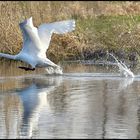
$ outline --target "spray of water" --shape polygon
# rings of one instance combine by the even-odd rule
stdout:
[[[113,54],[109,53],[108,54],[114,58],[118,67],[119,67],[120,75],[123,77],[134,77],[134,75],[132,71],[122,62],[117,59]]]
[[[62,75],[63,73],[63,69],[60,67],[55,68],[55,69],[52,67],[48,67],[45,69],[48,73],[49,74],[57,74]]]

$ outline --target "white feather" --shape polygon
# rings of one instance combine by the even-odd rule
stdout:
[[[56,22],[51,23],[43,24],[38,27],[38,33],[41,40],[41,41],[46,49],[47,50],[49,46],[52,34],[54,33],[58,34],[62,34],[70,32],[74,30],[75,28],[75,21],[73,20],[66,20],[62,21]]]

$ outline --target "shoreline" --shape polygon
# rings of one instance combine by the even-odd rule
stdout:
[[[115,63],[114,59],[113,58],[108,56],[107,53],[109,52],[102,50],[92,51],[86,50],[86,51],[79,55],[80,56],[74,55],[71,57],[67,57],[66,59],[62,59],[58,58],[57,60],[57,58],[53,59],[50,57],[48,57],[50,60],[57,64],[59,63],[68,62],[89,62],[89,64],[97,64],[106,65],[108,63],[113,63],[111,64]],[[121,61],[125,63],[130,67],[134,68],[132,67],[137,67],[139,64],[139,56],[135,53],[131,52],[126,54],[127,53],[122,52],[118,52],[117,52],[112,51],[108,53],[111,53]],[[13,63],[18,63],[22,64],[27,65],[25,62],[19,61],[3,58],[1,56],[0,61],[0,63],[4,63],[6,62],[10,63],[15,62]]]

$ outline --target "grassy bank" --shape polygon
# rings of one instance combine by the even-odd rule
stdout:
[[[48,53],[50,57],[54,58],[58,58],[62,60],[69,59],[76,59],[74,60],[81,59],[95,59],[95,60],[105,56],[107,51],[111,52],[115,54],[121,59],[126,59],[132,61],[139,61],[140,49],[140,25],[139,27],[140,20],[140,16],[134,16],[132,17],[124,15],[126,16],[99,16],[95,18],[89,18],[85,20],[83,19],[77,19],[76,21],[77,25],[76,30],[68,35],[62,36],[58,36],[54,35],[53,38],[54,36],[50,49]],[[58,44],[56,43],[59,42]]]
[[[45,1],[39,2],[27,1],[9,2],[11,1],[2,2],[1,0],[0,5],[1,10],[0,13],[0,38],[1,42],[0,47],[0,52],[14,54],[18,53],[21,49],[22,45],[22,35],[20,30],[18,24],[26,18],[33,17],[33,21],[36,27],[42,23],[50,22],[68,19],[76,19],[76,31],[63,35],[59,35],[53,34],[51,42],[47,55],[50,59],[56,62],[56,63],[63,60],[91,59],[95,59],[103,58],[106,54],[107,51],[115,53],[120,59],[126,59],[132,61],[139,62],[140,56],[140,17],[138,14],[140,11],[140,2],[109,2],[105,1],[89,2],[82,2],[78,1],[74,2],[66,2],[62,1],[57,2]]]

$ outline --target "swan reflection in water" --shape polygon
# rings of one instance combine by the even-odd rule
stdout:
[[[49,105],[47,102],[47,95],[54,91],[55,90],[61,85],[62,81],[62,77],[58,77],[60,76],[56,77],[48,77],[50,78],[46,80],[36,79],[32,79],[32,84],[28,87],[20,91],[20,93],[18,94],[23,105],[23,113],[20,130],[20,136],[23,138],[31,138],[32,136],[33,131],[35,131],[37,127],[37,126],[41,111],[44,109],[42,108],[47,108],[49,111]],[[29,80],[25,80],[26,83],[31,81]]]
[[[16,91],[14,87],[14,96],[15,98],[11,101],[13,94],[4,95],[3,97],[9,97],[5,103],[9,107],[9,102],[14,103],[16,97],[18,104],[10,108],[8,112],[2,104],[1,110],[4,114],[1,122],[3,123],[6,122],[7,124],[0,125],[1,134],[6,131],[5,136],[2,134],[1,138],[21,138],[53,138],[62,138],[66,137],[73,138],[81,138],[86,137],[90,138],[92,137],[96,138],[103,137],[112,137],[112,134],[117,137],[119,136],[121,137],[125,135],[134,136],[136,133],[135,129],[137,125],[137,105],[136,100],[130,100],[130,94],[134,98],[135,94],[132,94],[134,89],[129,87],[133,82],[133,78],[121,78],[113,80],[114,78],[105,79],[100,77],[97,78],[92,76],[79,77],[73,78],[73,75],[65,76],[49,76],[45,77],[41,76],[33,78],[24,78],[20,81],[19,79],[18,83],[25,87],[21,89],[21,87],[19,84],[20,90]],[[122,132],[122,127],[127,129]],[[123,89],[127,89],[121,92],[119,91]],[[128,121],[130,117],[133,121]],[[135,132],[131,134],[133,128]],[[12,111],[16,109],[16,113]],[[116,128],[117,125],[121,128]],[[121,86],[120,90],[117,89]],[[118,94],[115,93],[119,90]],[[3,99],[1,95],[0,98]],[[5,116],[9,116],[6,118]]]

